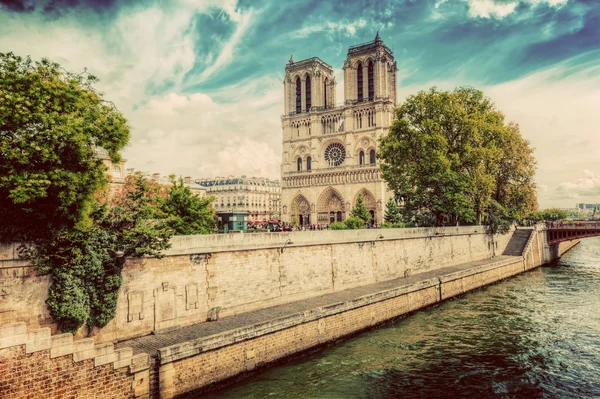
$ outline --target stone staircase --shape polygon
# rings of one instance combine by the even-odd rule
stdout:
[[[522,256],[524,250],[529,238],[533,231],[529,229],[520,229],[515,231],[504,251],[502,255],[513,256]]]

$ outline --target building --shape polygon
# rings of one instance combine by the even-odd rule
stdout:
[[[387,133],[393,120],[396,103],[396,76],[397,66],[392,52],[383,42],[377,33],[376,40],[349,48],[344,66],[344,104],[336,105],[336,79],[331,66],[316,57],[297,62],[291,59],[285,67],[284,94],[285,113],[282,117],[283,149],[281,169],[282,179],[281,195],[282,219],[289,222],[296,219],[302,224],[327,224],[345,219],[356,202],[358,195],[362,194],[375,222],[382,223],[385,205],[392,192],[387,191],[386,184],[382,179],[375,155],[378,147],[378,139]]]
[[[215,197],[214,208],[217,214],[241,212],[248,212],[248,222],[261,221],[279,220],[280,216],[280,197],[281,191],[279,181],[261,178],[241,176],[241,177],[230,176],[228,177],[219,177],[212,179],[196,180],[199,184],[207,189],[207,195]]]

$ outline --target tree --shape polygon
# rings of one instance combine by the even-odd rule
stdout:
[[[495,235],[500,234],[506,234],[510,231],[511,225],[511,220],[509,215],[507,211],[504,207],[494,200],[490,200],[484,221],[484,223],[487,227],[487,233],[491,236],[492,240],[492,245],[495,256],[495,248],[494,239]]]
[[[176,179],[174,175],[170,176],[171,186],[168,191],[167,196],[161,204],[161,210],[171,216],[170,225],[176,235],[205,234],[213,232],[216,226],[215,213],[210,204],[214,201],[214,197],[201,198],[193,194],[188,186],[185,185],[182,178]]]
[[[385,222],[392,225],[397,223],[401,223],[402,217],[399,209],[394,199],[390,197],[386,205],[386,209],[384,217]]]
[[[351,211],[351,216],[362,220],[364,224],[370,221],[372,217],[370,213],[365,204],[362,194],[359,194],[356,203],[355,207]]]
[[[0,239],[21,240],[32,240],[51,237],[54,232],[86,222],[94,193],[108,182],[102,162],[94,154],[98,148],[105,149],[113,162],[120,161],[119,152],[129,140],[129,128],[124,117],[111,103],[104,101],[102,95],[92,85],[98,80],[88,73],[74,74],[64,71],[60,66],[45,59],[34,63],[28,58],[23,58],[10,53],[0,53]]]
[[[534,177],[535,163],[529,143],[521,137],[517,125],[505,124],[503,115],[481,91],[471,88],[459,88],[450,93],[433,88],[427,92],[421,92],[408,98],[396,111],[397,120],[393,124],[388,135],[381,138],[378,156],[381,160],[382,175],[391,190],[404,193],[405,205],[402,210],[404,219],[412,224],[425,225],[448,225],[480,223],[493,199],[516,214],[525,214],[536,207]],[[511,171],[511,165],[519,164],[518,171]]]

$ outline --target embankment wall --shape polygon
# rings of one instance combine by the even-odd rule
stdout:
[[[105,328],[91,332],[98,342],[110,342],[148,334],[155,331],[204,322],[210,309],[219,308],[221,317],[289,302],[486,258],[491,258],[494,253],[501,254],[511,235],[498,236],[492,241],[481,226],[463,227],[365,230],[189,236],[173,237],[171,247],[162,259],[152,258],[128,259],[123,271],[123,283],[120,290],[116,317]],[[7,244],[0,247],[0,323],[23,321],[31,328],[46,327],[56,330],[45,304],[49,282],[48,276],[38,276],[26,262],[18,259],[16,244]]]

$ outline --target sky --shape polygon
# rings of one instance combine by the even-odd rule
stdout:
[[[377,30],[386,45],[393,50],[398,66],[399,104],[410,95],[434,86],[448,90],[467,85],[481,89],[511,121],[519,123],[523,135],[536,148],[538,196],[540,207],[574,207],[578,202],[600,203],[600,0],[384,0],[380,1],[320,0],[167,0],[161,1],[103,0],[0,0],[0,52],[11,52],[37,60],[46,57],[75,72],[86,70],[101,79],[97,86],[129,120],[132,138],[125,150],[126,166],[151,173],[174,174],[196,178],[235,175],[280,178],[284,67],[292,54],[296,61],[316,55],[333,67],[338,81],[337,101],[343,98],[343,65],[349,46],[373,40]]]

